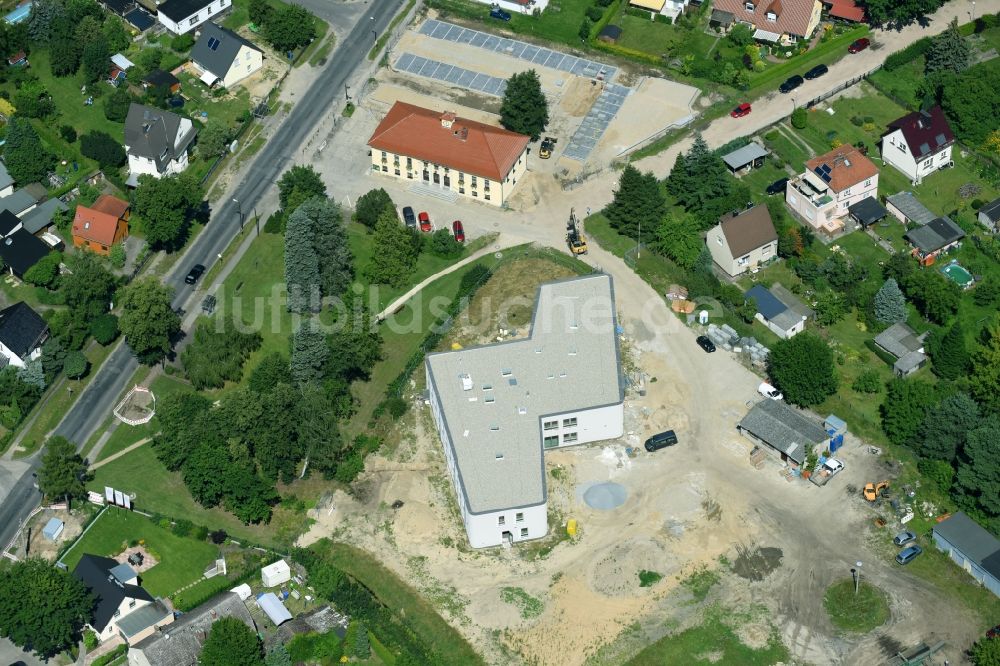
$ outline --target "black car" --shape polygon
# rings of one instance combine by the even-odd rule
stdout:
[[[205,265],[197,264],[193,266],[185,278],[185,284],[193,284],[203,275],[206,270]]]
[[[827,73],[829,68],[824,64],[820,64],[811,69],[805,73],[804,78],[808,80],[815,79]]]
[[[779,194],[785,191],[789,178],[785,177],[777,180],[770,184],[766,189],[766,194],[770,195],[774,195]]]
[[[644,448],[651,453],[666,447],[677,444],[678,438],[673,430],[669,430],[655,435],[647,439],[644,444]]]
[[[406,206],[402,210],[405,226],[409,228],[416,228],[416,218],[413,211],[412,207]]]
[[[697,337],[696,341],[699,346],[707,353],[711,353],[716,351],[716,347],[714,343],[706,336],[702,335]]]
[[[505,11],[498,6],[494,5],[490,11],[490,15],[492,18],[504,21],[511,21],[511,14]]]
[[[801,75],[794,75],[780,85],[779,90],[782,93],[788,93],[797,88],[805,81]]]

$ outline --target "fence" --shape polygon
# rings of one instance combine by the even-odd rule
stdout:
[[[810,108],[840,92],[849,88],[861,82],[880,69],[883,65],[879,64],[867,72],[847,81],[846,81],[833,89],[826,92],[817,97],[810,100],[803,105],[806,108]]]

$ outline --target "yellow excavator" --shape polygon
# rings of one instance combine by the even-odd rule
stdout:
[[[863,497],[869,502],[875,502],[889,486],[890,482],[887,480],[876,482],[870,482],[865,485],[863,489]]]
[[[571,209],[570,219],[567,225],[567,243],[571,252],[575,255],[587,254],[588,249],[586,238],[580,230],[580,226],[574,210]]]

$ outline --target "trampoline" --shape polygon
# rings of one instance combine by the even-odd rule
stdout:
[[[956,261],[953,261],[940,269],[944,275],[964,289],[968,288],[974,283],[974,278],[971,273]]]
[[[626,488],[619,484],[612,482],[603,482],[595,485],[587,489],[583,494],[584,500],[588,506],[598,510],[607,511],[615,509],[622,505],[627,499],[628,495]]]

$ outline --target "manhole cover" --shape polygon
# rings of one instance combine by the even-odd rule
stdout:
[[[622,485],[611,482],[607,482],[595,485],[584,492],[584,499],[587,505],[594,509],[607,511],[615,509],[622,505],[626,500],[628,496],[628,492]]]

